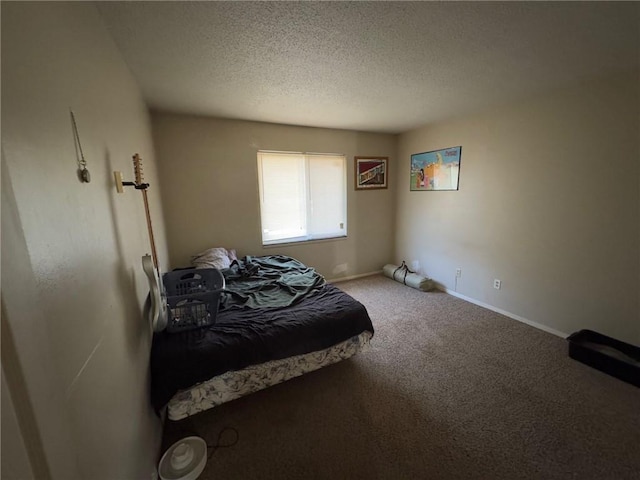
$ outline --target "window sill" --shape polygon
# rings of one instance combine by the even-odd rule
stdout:
[[[277,243],[262,244],[262,248],[267,249],[281,247],[295,246],[302,245],[318,243],[323,243],[347,240],[348,236],[344,235],[345,236],[334,237],[319,239],[304,240],[292,241],[288,241]]]

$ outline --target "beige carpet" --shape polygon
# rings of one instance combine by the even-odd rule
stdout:
[[[423,293],[378,275],[337,285],[366,305],[376,330],[371,349],[353,358],[178,422],[169,422],[165,430],[165,448],[183,435],[197,434],[212,444],[223,426],[234,426],[241,436],[237,446],[215,451],[201,479],[640,479],[640,390],[568,358],[566,341],[443,293]]]

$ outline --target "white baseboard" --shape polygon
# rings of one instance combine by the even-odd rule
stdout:
[[[445,288],[446,293],[469,302],[487,309],[501,314],[515,320],[533,327],[562,338],[567,338],[568,334],[536,322],[532,321],[520,316],[493,306],[479,301],[461,294],[452,290]]]
[[[382,273],[382,270],[378,270],[380,271],[377,271],[361,274],[343,277],[341,277],[333,279],[327,279],[326,282],[329,283],[337,283],[350,280],[376,275]]]

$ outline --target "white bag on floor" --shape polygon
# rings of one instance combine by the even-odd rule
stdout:
[[[408,286],[423,291],[428,291],[434,289],[435,286],[433,280],[413,272],[407,267],[404,260],[400,266],[388,264],[383,267],[383,271],[384,275]]]

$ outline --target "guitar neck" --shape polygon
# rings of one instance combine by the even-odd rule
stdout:
[[[146,190],[142,191],[145,209],[147,223],[150,242],[152,257],[154,265],[159,274],[159,266],[154,236],[151,218],[150,214],[148,198]]]
[[[160,275],[160,271],[153,230],[150,212],[148,197],[146,188],[141,189],[143,197],[146,217],[151,249],[153,263],[158,275]],[[134,170],[137,185],[143,184],[142,165],[142,161],[139,155],[136,154],[133,156]]]

